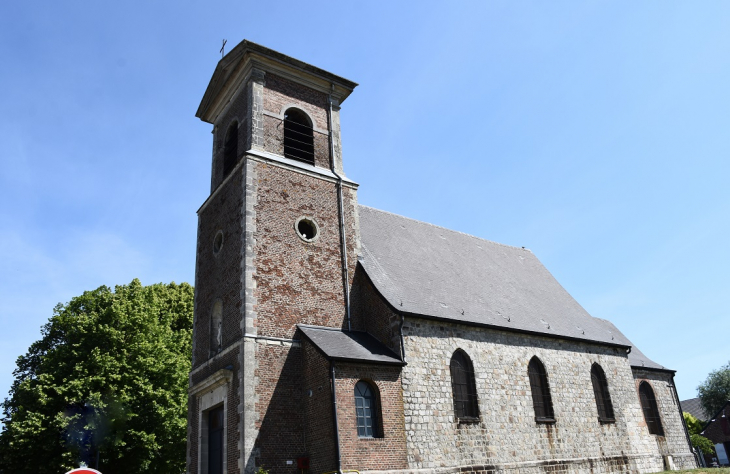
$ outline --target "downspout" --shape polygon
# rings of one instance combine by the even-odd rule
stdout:
[[[690,452],[692,452],[697,462],[697,456],[693,449],[688,431],[679,400],[675,382],[674,381],[674,374],[672,374],[671,385],[672,383],[672,389],[678,409],[680,417],[685,434],[688,445]]]
[[[338,422],[338,414],[336,396],[336,383],[335,368],[334,361],[330,361],[331,369],[332,391],[332,402],[333,410],[335,442],[337,463],[337,473],[342,474],[340,443],[339,435]]]
[[[347,328],[350,332],[351,326],[350,294],[349,283],[349,277],[346,240],[343,197],[343,179],[337,172],[335,168],[335,148],[333,132],[333,121],[332,117],[333,113],[332,98],[331,92],[329,95],[329,108],[328,121],[331,161],[331,171],[337,178],[338,201],[342,266],[343,282],[345,298]],[[334,84],[331,84],[331,90],[334,91]]]
[[[400,335],[401,349],[401,353],[402,361],[406,363],[405,350],[404,340],[403,333],[404,319],[404,315],[402,314],[401,314],[401,320],[399,328]]]

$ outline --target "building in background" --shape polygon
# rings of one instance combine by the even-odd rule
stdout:
[[[670,370],[648,359],[610,322],[592,317],[568,294],[529,250],[495,243],[357,204],[357,184],[344,175],[339,108],[357,85],[353,82],[245,40],[219,61],[196,115],[213,126],[211,193],[199,210],[193,362],[189,395],[188,468],[189,474],[252,473],[262,467],[274,473],[328,472],[341,470],[444,473],[457,472],[646,472],[695,467]]]
[[[713,442],[717,456],[718,464],[726,466],[730,465],[730,400],[712,417],[708,420],[701,434]]]
[[[680,405],[683,412],[689,413],[699,420],[704,423],[709,419],[709,415],[705,411],[703,407],[699,398],[692,398],[680,402]]]

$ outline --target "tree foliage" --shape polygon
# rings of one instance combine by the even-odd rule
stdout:
[[[106,474],[136,472],[179,473],[185,470],[187,383],[191,357],[193,289],[189,284],[158,284],[144,287],[137,279],[128,285],[116,286],[114,291],[105,286],[89,291],[54,309],[54,314],[42,328],[42,338],[31,345],[26,354],[18,358],[10,394],[3,404],[4,426],[0,436],[0,472],[54,474],[76,467],[85,458],[93,468],[98,454],[100,470]]]
[[[697,434],[691,434],[690,439],[692,446],[701,450],[703,454],[713,455],[715,454],[715,450],[713,442],[707,438],[701,435]]]
[[[703,429],[703,423],[691,414],[687,412],[683,412],[683,416],[690,435],[690,439],[692,446],[700,449],[704,454],[715,454],[714,443],[700,434]]]
[[[690,434],[699,434],[702,432],[703,424],[701,421],[688,412],[682,412],[688,430]]]
[[[702,405],[709,418],[715,415],[725,404],[730,398],[730,361],[729,363],[717,370],[710,373],[705,381],[698,386],[698,394]]]

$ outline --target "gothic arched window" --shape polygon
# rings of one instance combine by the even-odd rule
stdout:
[[[554,421],[554,415],[549,385],[545,368],[539,359],[535,356],[530,361],[528,367],[528,372],[532,395],[536,421],[541,422],[550,421]]]
[[[639,387],[640,402],[645,420],[650,433],[653,434],[663,436],[664,434],[654,392],[652,388],[648,382],[642,381]]]
[[[591,376],[594,394],[596,402],[599,420],[602,421],[614,421],[614,414],[606,377],[602,368],[596,363],[594,363],[591,369]]]
[[[461,350],[457,350],[453,355],[450,362],[450,368],[453,396],[455,415],[458,422],[476,422],[479,418],[475,379],[472,365],[470,360],[466,353]]]
[[[356,414],[356,420],[358,435],[360,437],[373,438],[378,437],[377,416],[377,398],[376,393],[370,384],[364,381],[359,381],[355,386],[354,391]]]
[[[306,113],[295,108],[289,108],[284,115],[284,156],[293,159],[311,164],[314,164],[314,154],[313,125]]]
[[[236,164],[238,149],[238,122],[234,121],[229,127],[226,133],[223,156],[223,176],[224,178],[232,171]]]

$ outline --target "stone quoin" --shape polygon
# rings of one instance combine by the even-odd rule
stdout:
[[[358,84],[251,42],[243,40],[218,63],[196,114],[214,127],[210,194],[198,211],[193,364],[190,375],[187,462],[189,474],[255,473],[261,467],[273,473],[344,471],[417,473],[593,473],[644,472],[696,467],[673,384],[674,372],[650,360],[608,321],[591,317],[560,285],[529,250],[495,243],[357,204],[358,184],[344,175],[339,108]]]

